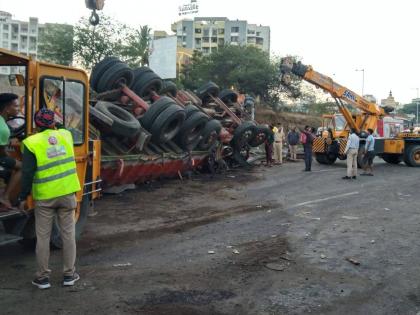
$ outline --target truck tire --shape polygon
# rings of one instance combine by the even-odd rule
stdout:
[[[398,164],[403,161],[403,155],[399,154],[383,154],[382,157],[382,159],[386,162],[390,164]]]
[[[74,216],[76,216],[75,231],[76,240],[80,239],[82,233],[86,223],[91,206],[91,202],[88,195],[84,195],[81,203],[80,203],[77,210],[78,214]],[[51,246],[56,249],[61,249],[63,246],[61,235],[60,228],[58,224],[57,217],[55,217],[53,223],[51,234]]]
[[[220,89],[219,88],[215,83],[210,81],[202,86],[198,89],[197,88],[196,94],[201,100],[203,104],[207,103],[209,100],[210,99],[209,94],[215,97],[217,97],[219,93]]]
[[[148,71],[139,74],[134,82],[132,86],[132,89],[139,97],[147,99],[150,98],[150,92],[153,91],[157,93],[161,90],[162,86],[162,80],[156,73]]]
[[[122,136],[131,137],[135,135],[139,132],[141,126],[138,120],[130,113],[120,107],[109,102],[100,101],[96,104],[95,108],[113,120],[111,128],[112,133]]]
[[[171,81],[165,80],[164,82],[163,80],[161,91],[160,89],[160,94],[163,95],[167,95],[171,96],[175,98],[177,95],[177,87],[175,83]]]
[[[194,105],[188,105],[186,106],[185,107],[186,116],[187,118],[189,117],[195,112],[199,112],[200,110]]]
[[[245,121],[247,122],[244,122],[236,128],[233,134],[232,142],[232,146],[233,146],[235,150],[240,150],[244,145],[249,143],[251,140],[255,138],[257,130],[255,123],[250,121]]]
[[[230,103],[236,103],[238,98],[238,94],[235,92],[229,89],[224,89],[226,90],[222,90],[219,94],[219,97],[223,102],[227,104]]]
[[[133,72],[125,63],[119,62],[108,68],[103,74],[97,84],[97,93],[101,93],[115,89],[119,88],[121,84],[125,85],[130,87],[133,81],[134,76]]]
[[[202,138],[198,144],[197,148],[200,150],[204,151],[208,151],[217,140],[217,139],[222,127],[221,123],[217,120],[213,119],[206,123],[206,125],[203,130],[201,136]]]
[[[192,144],[198,144],[197,140],[201,135],[202,132],[206,125],[208,118],[204,113],[200,112],[194,112],[191,116],[187,118],[181,128],[181,129],[176,138],[176,143],[182,148],[186,150],[192,150]]]
[[[254,138],[250,140],[249,145],[252,147],[256,147],[262,145],[272,132],[269,127],[260,125],[256,127],[256,131],[255,136]]]
[[[180,129],[185,119],[185,109],[177,105],[173,104],[165,110],[159,114],[152,126],[150,131],[152,134],[152,140],[157,143],[161,143],[163,144],[171,140],[176,136]]]
[[[411,144],[406,149],[404,153],[404,161],[406,165],[413,167],[420,167],[420,145]]]
[[[174,104],[176,104],[171,98],[164,96],[162,96],[162,97],[152,104],[146,112],[139,120],[142,125],[145,129],[150,130],[154,122],[159,115],[161,113],[169,107]]]
[[[327,165],[331,165],[336,162],[337,157],[334,157],[330,155],[328,155],[324,153],[315,153],[315,157],[316,161],[320,164]]]
[[[133,69],[134,76],[134,80],[133,82],[137,81],[143,73],[149,72],[153,72],[153,70],[146,66],[141,66],[143,67],[140,67]]]
[[[97,91],[97,86],[102,76],[108,68],[116,64],[122,62],[116,57],[105,57],[104,59],[99,62],[93,67],[92,72],[90,78],[90,85],[93,90]]]

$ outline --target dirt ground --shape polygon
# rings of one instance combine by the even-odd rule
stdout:
[[[212,178],[206,175],[197,176],[192,180],[155,182],[118,195],[107,195],[95,204],[98,214],[89,220],[82,239],[78,243],[78,270],[82,279],[72,288],[60,287],[61,251],[52,251],[51,264],[53,272],[51,289],[42,291],[30,285],[35,267],[35,255],[16,244],[0,248],[0,314],[93,314],[196,315],[259,314],[264,315],[293,314],[417,314],[420,310],[420,268],[418,262],[420,247],[418,240],[420,221],[419,169],[390,165],[377,161],[376,176],[343,182],[345,167],[343,161],[331,166],[314,165],[312,173],[302,172],[303,162],[290,163],[270,168],[256,167],[251,170],[236,170]]]

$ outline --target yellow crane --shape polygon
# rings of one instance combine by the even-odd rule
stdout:
[[[281,81],[283,85],[290,86],[293,76],[300,78],[320,88],[329,93],[334,99],[340,114],[330,115],[324,115],[323,126],[325,130],[330,129],[330,132],[324,132],[314,140],[313,149],[317,161],[322,164],[331,164],[335,162],[337,158],[342,159],[346,159],[344,152],[346,146],[348,134],[350,129],[354,129],[361,138],[361,147],[364,143],[364,140],[367,136],[367,129],[377,130],[378,121],[391,112],[393,108],[382,107],[366,99],[349,89],[335,82],[332,78],[325,75],[314,70],[311,66],[296,62],[290,57],[282,58],[280,67],[281,75]],[[397,164],[403,161],[409,166],[420,167],[420,134],[416,133],[400,133],[396,137],[390,138],[377,138],[375,142],[375,153],[389,163]],[[363,150],[360,150],[359,159],[359,164],[362,164],[363,156]],[[351,105],[356,109],[356,113],[352,113],[346,105]]]

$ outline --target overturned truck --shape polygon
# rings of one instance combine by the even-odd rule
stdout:
[[[267,127],[256,124],[238,102],[238,94],[231,90],[220,90],[216,84],[209,82],[194,92],[186,90],[178,90],[173,82],[163,80],[148,67],[132,69],[116,57],[106,57],[93,68],[90,81],[92,91],[90,105],[91,136],[102,139],[101,175],[105,189],[112,187],[145,182],[156,178],[177,176],[188,170],[208,167],[209,152],[217,150],[219,159],[224,159],[228,164],[249,165],[250,155],[250,148],[262,145],[270,131]],[[254,99],[247,97],[246,102],[251,103]]]

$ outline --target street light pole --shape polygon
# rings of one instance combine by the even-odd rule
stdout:
[[[411,89],[415,89],[417,93],[415,94],[417,95],[416,102],[416,126],[419,126],[419,88],[417,87],[418,88],[413,88]]]
[[[357,69],[354,71],[358,72],[362,72],[362,95],[361,95],[363,98],[364,94],[364,83],[365,77],[364,79],[365,75],[365,69]]]

